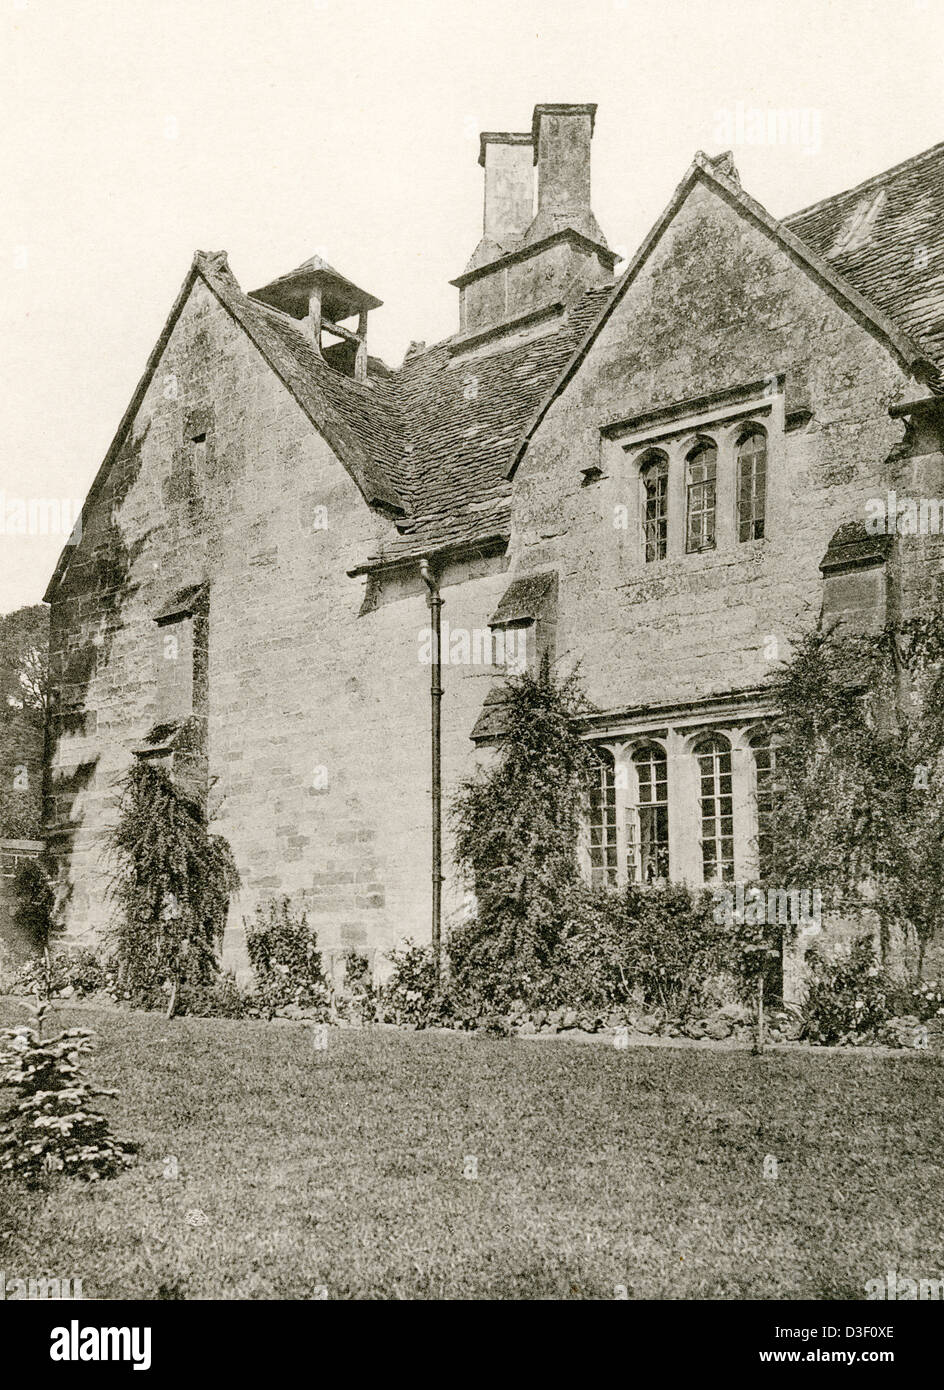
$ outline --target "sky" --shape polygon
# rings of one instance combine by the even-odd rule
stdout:
[[[778,218],[849,186],[944,139],[944,0],[521,0],[55,0],[0,0],[0,613],[40,600],[77,507],[101,463],[196,250],[224,250],[243,289],[252,290],[317,253],[385,304],[370,319],[370,350],[397,366],[411,338],[434,342],[457,329],[457,291],[447,282],[461,272],[482,231],[482,172],[477,162],[480,129],[528,130],[535,102],[598,102],[593,152],[593,208],[611,246],[630,256],[667,202],[698,148],[712,155],[731,146],[746,190]],[[32,502],[32,534],[20,534],[15,518]]]

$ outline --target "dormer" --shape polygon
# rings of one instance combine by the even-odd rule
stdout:
[[[381,301],[353,284],[320,257],[314,256],[299,267],[251,293],[251,297],[300,322],[308,338],[324,361],[336,370],[359,381],[367,380],[367,318],[370,311],[381,306]]]

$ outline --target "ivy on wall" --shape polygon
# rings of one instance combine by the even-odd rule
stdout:
[[[526,673],[504,684],[505,733],[494,763],[462,784],[452,806],[456,859],[476,893],[477,917],[464,934],[463,951],[467,962],[500,971],[508,990],[527,996],[551,966],[572,898],[581,883],[578,852],[592,764],[590,751],[580,735],[578,722],[589,710],[576,674],[557,681],[544,660],[537,675]]]
[[[118,909],[112,932],[122,990],[138,1003],[155,1005],[170,988],[168,1015],[172,1015],[182,985],[209,985],[219,970],[219,955],[230,897],[239,887],[239,876],[229,844],[222,836],[209,833],[202,808],[183,794],[166,769],[144,760],[133,765],[122,780],[119,820],[108,836],[108,850],[113,868],[111,890]]]
[[[840,627],[808,634],[772,684],[779,708],[774,873],[778,882],[819,887],[828,906],[845,909],[869,907],[877,911],[885,947],[894,928],[912,945],[919,974],[928,945],[940,931],[944,915],[941,887],[944,870],[944,614],[938,611],[888,626],[874,634],[849,634]]]

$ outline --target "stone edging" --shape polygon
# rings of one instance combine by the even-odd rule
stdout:
[[[935,1054],[934,1049],[896,1048],[883,1044],[866,1044],[859,1046],[825,1045],[779,1041],[765,1043],[764,1053],[871,1055],[893,1057],[917,1057]],[[748,1041],[731,1038],[720,1040],[627,1032],[626,1049],[635,1049],[648,1047],[730,1052],[751,1052],[753,1044]],[[500,1041],[517,1040],[531,1042],[571,1041],[579,1043],[599,1043],[615,1049],[616,1030],[610,1029],[593,1033],[578,1029],[567,1029],[552,1033],[512,1034]],[[51,1008],[124,1015],[129,1013],[164,1018],[163,1011],[134,1010],[82,1000],[51,1000]],[[375,1023],[365,1027],[400,1032],[406,1031],[482,1040],[482,1031],[436,1027],[418,1030],[393,1023]],[[26,1006],[33,996],[0,995],[0,1002]],[[268,1022],[280,1025],[311,1026],[313,1020],[276,1018]],[[360,1031],[364,1026],[345,1023],[339,1025],[343,1031]],[[265,1023],[262,1019],[240,1020],[210,1020],[206,1021]]]

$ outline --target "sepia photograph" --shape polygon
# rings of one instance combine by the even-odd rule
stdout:
[[[940,1327],[944,1266],[944,41],[943,0],[585,0],[137,0],[4,0],[0,352],[0,1318],[39,1374],[180,1373],[182,1328],[216,1328],[212,1369],[244,1369],[239,1338],[269,1337],[268,1372],[298,1368],[299,1303],[610,1302],[616,1331],[672,1368],[701,1368],[711,1335],[756,1376],[767,1363],[908,1366]],[[303,1336],[344,1342],[347,1325],[309,1310]]]

